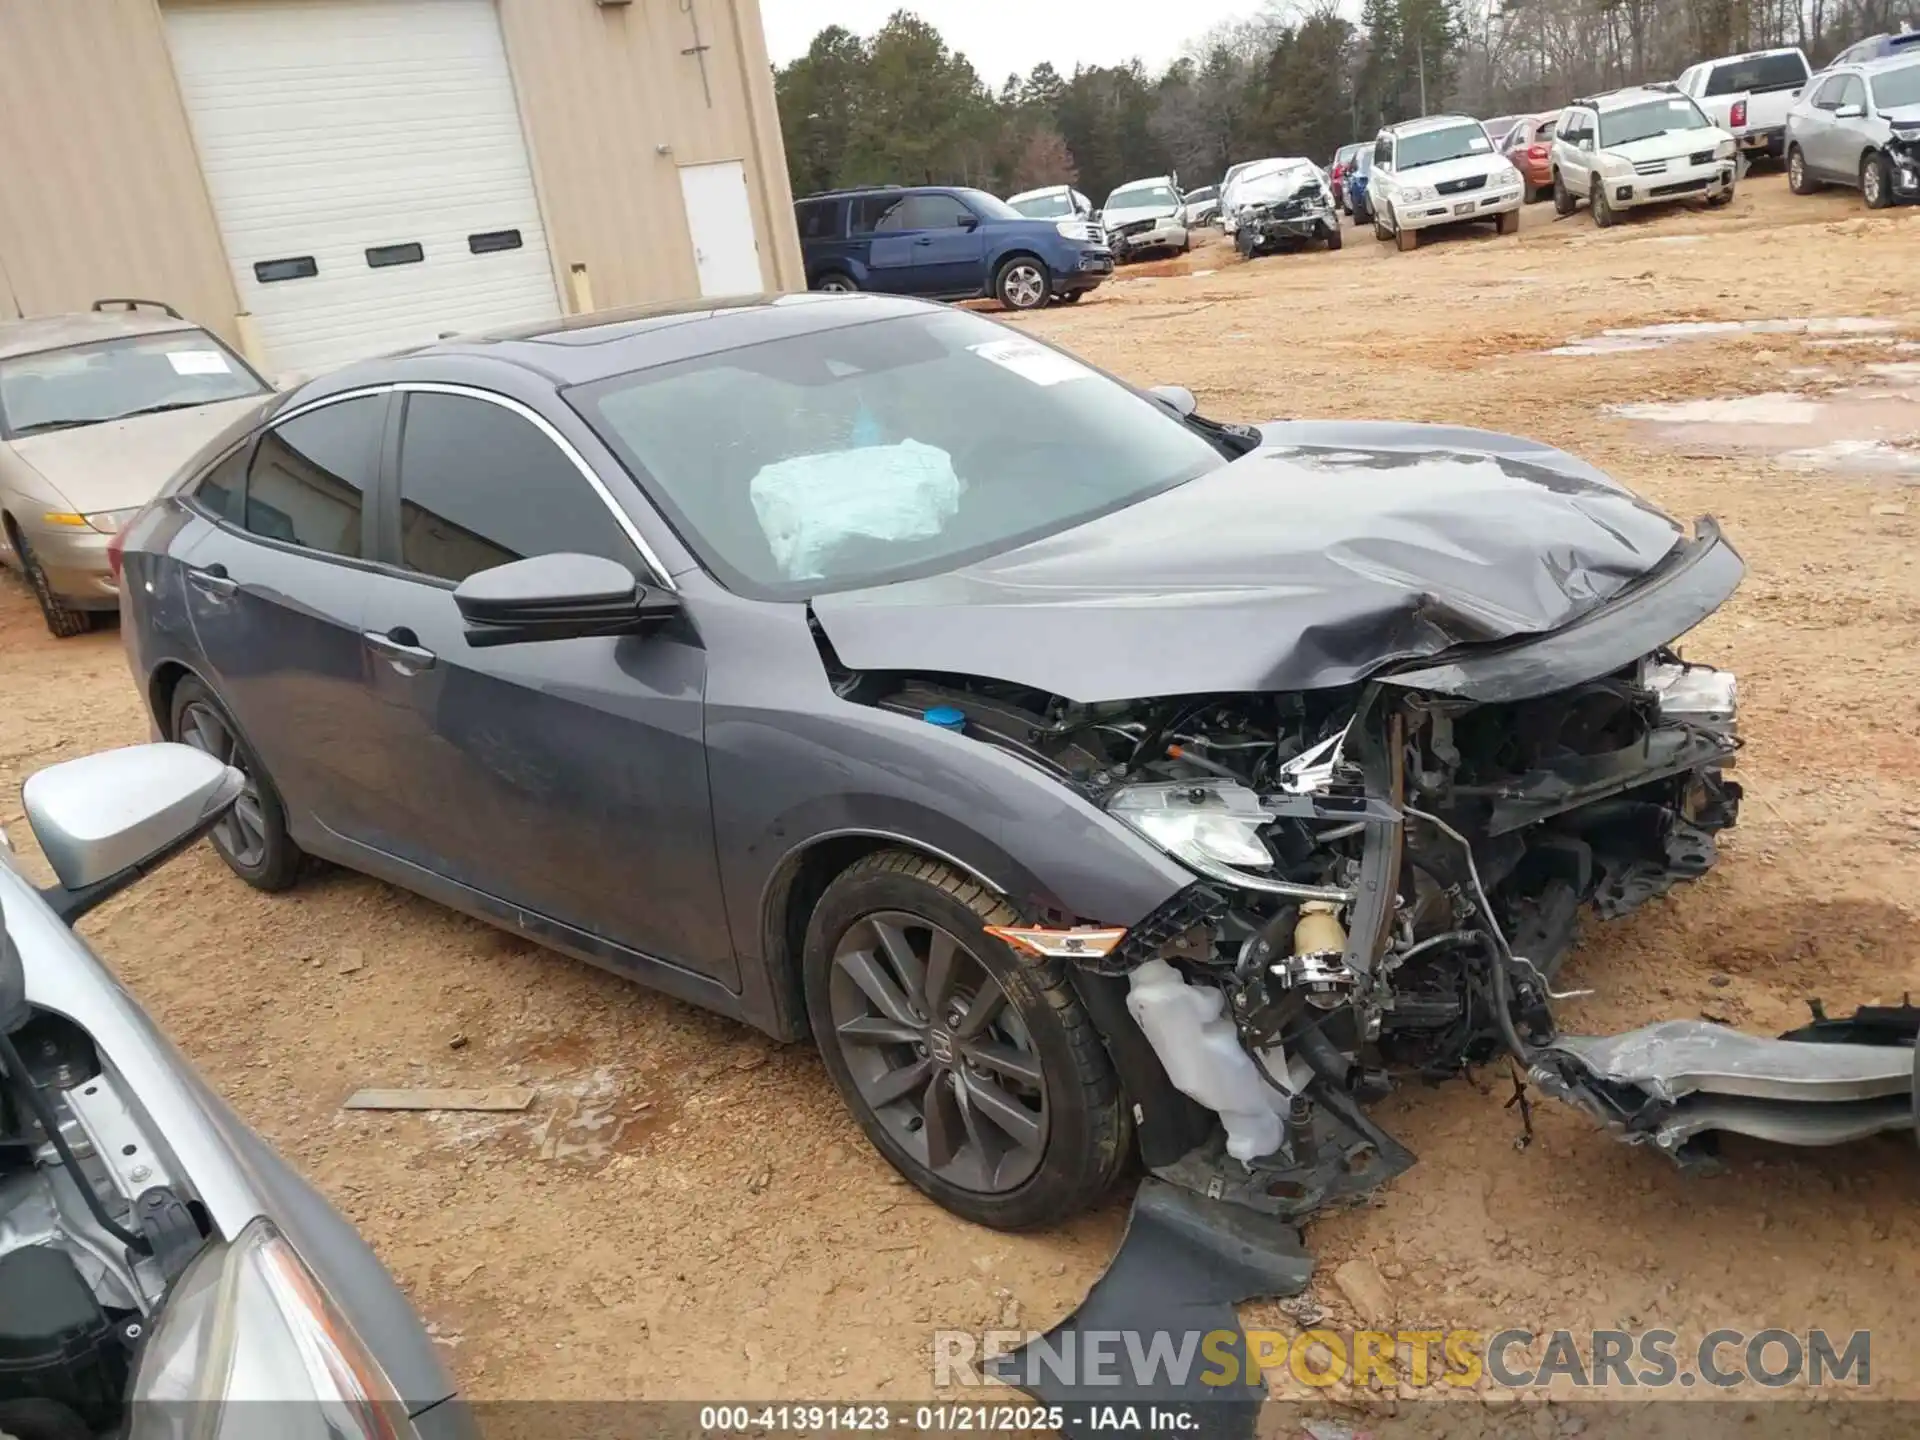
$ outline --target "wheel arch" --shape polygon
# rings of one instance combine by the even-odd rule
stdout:
[[[148,676],[144,687],[151,716],[162,739],[173,740],[172,711],[173,698],[181,682],[191,677],[212,693],[214,688],[189,665],[177,659],[169,658],[159,662]]]

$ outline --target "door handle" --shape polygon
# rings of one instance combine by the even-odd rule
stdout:
[[[235,595],[239,588],[238,582],[229,576],[224,565],[217,562],[203,569],[189,568],[186,572],[187,582],[214,599],[228,599]]]
[[[437,662],[437,656],[431,651],[417,644],[417,637],[407,627],[396,627],[394,631],[387,633],[363,632],[363,641],[367,648],[387,660],[399,674],[410,675],[433,668]]]
[[[913,242],[917,246],[930,246],[933,242],[932,237],[923,236],[918,238]]]

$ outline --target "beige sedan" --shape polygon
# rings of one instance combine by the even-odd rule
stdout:
[[[192,455],[271,392],[266,382],[222,341],[163,305],[100,301],[90,313],[0,322],[0,563],[19,570],[35,593],[51,633],[64,638],[90,629],[96,614],[117,609],[117,583],[107,554],[111,537]]]

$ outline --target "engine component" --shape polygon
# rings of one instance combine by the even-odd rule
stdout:
[[[1236,1023],[1225,1015],[1226,997],[1218,988],[1190,985],[1164,960],[1150,959],[1131,972],[1127,1008],[1148,1038],[1175,1088],[1220,1115],[1226,1133],[1228,1154],[1244,1164],[1280,1149],[1286,1134],[1283,1116],[1290,1097],[1260,1076],[1254,1060],[1241,1045]]]
[[[107,1429],[117,1415],[126,1380],[128,1356],[112,1325],[66,1251],[44,1246],[26,1246],[0,1256],[0,1399],[50,1401],[70,1408],[97,1429]]]
[[[1325,902],[1306,902],[1300,908],[1300,916],[1294,931],[1294,956],[1300,957],[1343,953],[1347,943],[1347,936],[1338,919],[1336,906]]]

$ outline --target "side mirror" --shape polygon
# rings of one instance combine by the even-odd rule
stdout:
[[[466,642],[477,648],[543,641],[640,633],[680,613],[680,601],[670,593],[641,584],[625,566],[603,557],[564,553],[528,558],[471,575],[454,590],[454,601],[466,623]]]
[[[22,788],[23,810],[59,882],[42,893],[52,908],[69,924],[208,833],[225,815],[245,787],[241,772],[201,751],[182,744],[155,743],[110,750],[52,766],[32,774]]]
[[[1865,106],[1858,104],[1845,104],[1838,107],[1834,113],[1837,119],[1854,119],[1865,118]]]
[[[1191,390],[1181,386],[1163,385],[1151,387],[1147,393],[1171,408],[1182,420],[1191,416],[1197,412],[1197,400]]]
[[[977,229],[980,223],[979,217],[969,212],[961,217],[958,223],[958,228],[967,231],[972,231]]]

